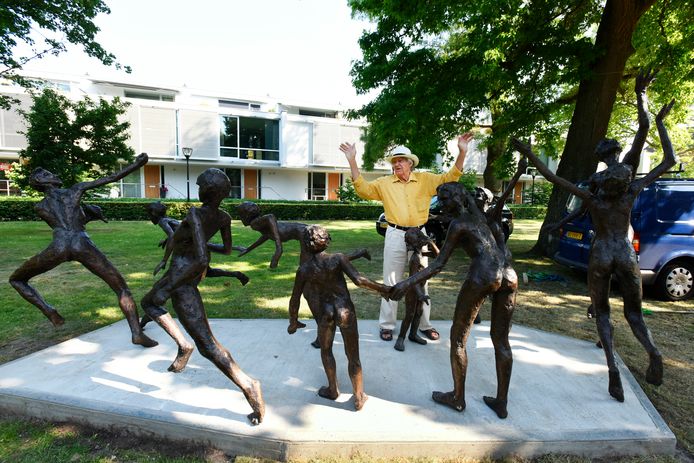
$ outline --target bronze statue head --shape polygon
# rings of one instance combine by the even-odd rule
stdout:
[[[44,191],[46,187],[51,186],[60,187],[62,184],[62,180],[58,176],[47,170],[43,168],[39,167],[32,171],[29,178],[29,183],[31,187],[39,191]]]
[[[252,221],[261,215],[261,211],[259,206],[255,203],[248,201],[246,201],[237,206],[237,211],[242,222],[244,226],[248,226]]]
[[[197,177],[196,183],[199,187],[198,195],[201,202],[206,203],[212,203],[218,206],[222,200],[228,197],[231,190],[231,183],[230,181],[224,172],[216,168],[209,168]]]
[[[322,252],[328,247],[331,241],[330,235],[324,227],[317,225],[309,225],[304,232],[304,243],[309,251],[315,254]]]
[[[423,233],[421,229],[414,227],[407,229],[405,236],[405,240],[408,251],[416,251],[420,250],[425,246],[426,246],[432,242],[429,237]]]
[[[167,206],[163,204],[159,201],[154,202],[150,203],[146,206],[146,211],[150,219],[153,224],[157,224],[162,218],[166,216]]]
[[[595,150],[595,153],[599,160],[603,162],[609,166],[617,162],[620,152],[621,154],[622,149],[621,145],[614,139],[604,139],[597,143]]]

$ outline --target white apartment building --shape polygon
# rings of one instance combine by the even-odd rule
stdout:
[[[216,92],[179,87],[148,85],[139,82],[104,80],[91,77],[42,74],[35,77],[75,100],[89,95],[92,99],[118,97],[130,103],[126,116],[130,123],[130,144],[136,153],[147,152],[150,160],[146,166],[125,178],[111,190],[114,197],[174,198],[197,198],[196,178],[205,168],[214,167],[224,170],[232,182],[231,197],[250,199],[308,200],[326,200],[337,199],[335,191],[349,176],[349,167],[338,147],[342,141],[356,142],[359,158],[365,150],[361,138],[365,123],[344,118],[342,108],[291,101],[280,101],[267,97],[251,97],[238,93]],[[24,119],[13,109],[0,111],[0,194],[9,194],[9,184],[2,175],[18,158],[18,151],[26,147]],[[473,169],[481,175],[486,163],[486,153],[475,149],[474,144],[465,162],[465,170]],[[23,108],[28,109],[32,99],[22,88],[0,81],[0,92],[19,98]],[[368,180],[391,172],[387,164],[380,164],[373,172],[362,172]],[[455,141],[451,141],[448,148],[452,153],[457,152]],[[524,176],[523,180],[529,181],[531,176]]]

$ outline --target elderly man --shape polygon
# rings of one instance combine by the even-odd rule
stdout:
[[[382,201],[388,226],[385,239],[383,265],[383,280],[385,285],[393,286],[403,279],[408,260],[408,253],[404,238],[406,230],[413,227],[422,229],[428,218],[429,203],[438,186],[444,183],[457,181],[461,176],[468,145],[473,136],[469,131],[458,138],[458,154],[455,163],[447,173],[441,174],[413,171],[420,159],[405,146],[396,146],[386,158],[392,165],[393,175],[385,176],[369,182],[362,177],[356,162],[356,149],[354,144],[342,143],[339,148],[345,155],[350,167],[355,189],[360,198]],[[381,303],[379,322],[381,340],[392,341],[397,318],[398,301],[390,301],[383,299]],[[427,301],[424,305],[419,330],[431,340],[438,340],[439,334],[430,323],[430,305]],[[426,257],[422,264],[427,266]]]

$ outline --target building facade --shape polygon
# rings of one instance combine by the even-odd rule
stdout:
[[[179,87],[168,87],[124,81],[103,80],[87,76],[42,75],[33,77],[73,99],[89,96],[93,99],[118,97],[130,103],[126,116],[130,124],[130,144],[136,153],[147,152],[150,160],[146,166],[125,178],[111,190],[111,197],[176,198],[197,198],[196,178],[205,168],[214,167],[224,170],[232,182],[231,197],[248,199],[301,200],[337,200],[336,190],[349,176],[349,167],[338,147],[343,140],[356,143],[359,158],[364,152],[362,136],[366,123],[345,119],[342,108],[217,92]],[[18,152],[26,147],[24,118],[14,109],[0,111],[0,195],[16,193],[4,175],[18,159]],[[465,162],[465,170],[474,169],[479,175],[479,180],[486,164],[486,150],[477,150],[474,144]],[[8,82],[0,83],[0,92],[17,98],[24,109],[30,108],[31,98],[23,89]],[[391,172],[388,165],[380,163],[373,172],[362,172],[368,180]],[[458,152],[454,140],[447,147],[452,154]],[[531,176],[524,176],[523,180],[529,181]]]

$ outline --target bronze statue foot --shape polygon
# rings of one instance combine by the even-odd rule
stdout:
[[[646,372],[646,381],[651,384],[658,386],[662,384],[663,372],[663,367],[662,356],[658,355],[655,355],[651,357],[649,366]]]
[[[339,391],[337,388],[333,391],[327,386],[322,386],[318,391],[318,395],[324,398],[331,400],[336,400],[339,395]]]
[[[486,405],[496,412],[497,416],[502,419],[504,419],[508,416],[507,407],[507,401],[503,401],[489,396],[483,396],[483,399]]]
[[[132,343],[138,345],[148,348],[153,347],[158,345],[158,342],[150,338],[143,333],[138,334],[134,334],[132,337]]]
[[[608,390],[610,395],[620,402],[624,402],[624,395],[620,375],[618,371],[609,371],[609,383]]]
[[[452,408],[459,412],[462,412],[466,406],[464,398],[457,400],[456,401],[454,391],[447,392],[433,391],[432,398],[434,401]]]
[[[259,380],[252,380],[251,389],[246,397],[254,412],[246,416],[252,425],[258,425],[263,421],[265,410],[265,406]]]
[[[358,411],[362,409],[365,403],[368,399],[368,396],[364,393],[363,392],[358,394],[354,394],[354,402],[355,410]]]
[[[181,372],[185,367],[194,349],[193,345],[186,345],[184,346],[179,346],[177,356],[173,363],[168,367],[168,371],[176,373]]]
[[[151,317],[149,315],[145,314],[141,319],[139,325],[141,329],[144,329],[147,324],[151,321],[152,321]]]
[[[398,337],[394,346],[394,349],[402,352],[403,351],[405,350],[404,341],[404,337]]]
[[[317,349],[320,349],[320,343],[318,338],[317,338],[312,342],[310,344],[311,346]]]
[[[427,341],[423,338],[416,334],[410,334],[408,337],[408,339],[412,342],[422,345],[426,345],[427,343]]]
[[[48,317],[53,326],[56,327],[62,326],[65,322],[65,319],[56,311],[49,314]]]

